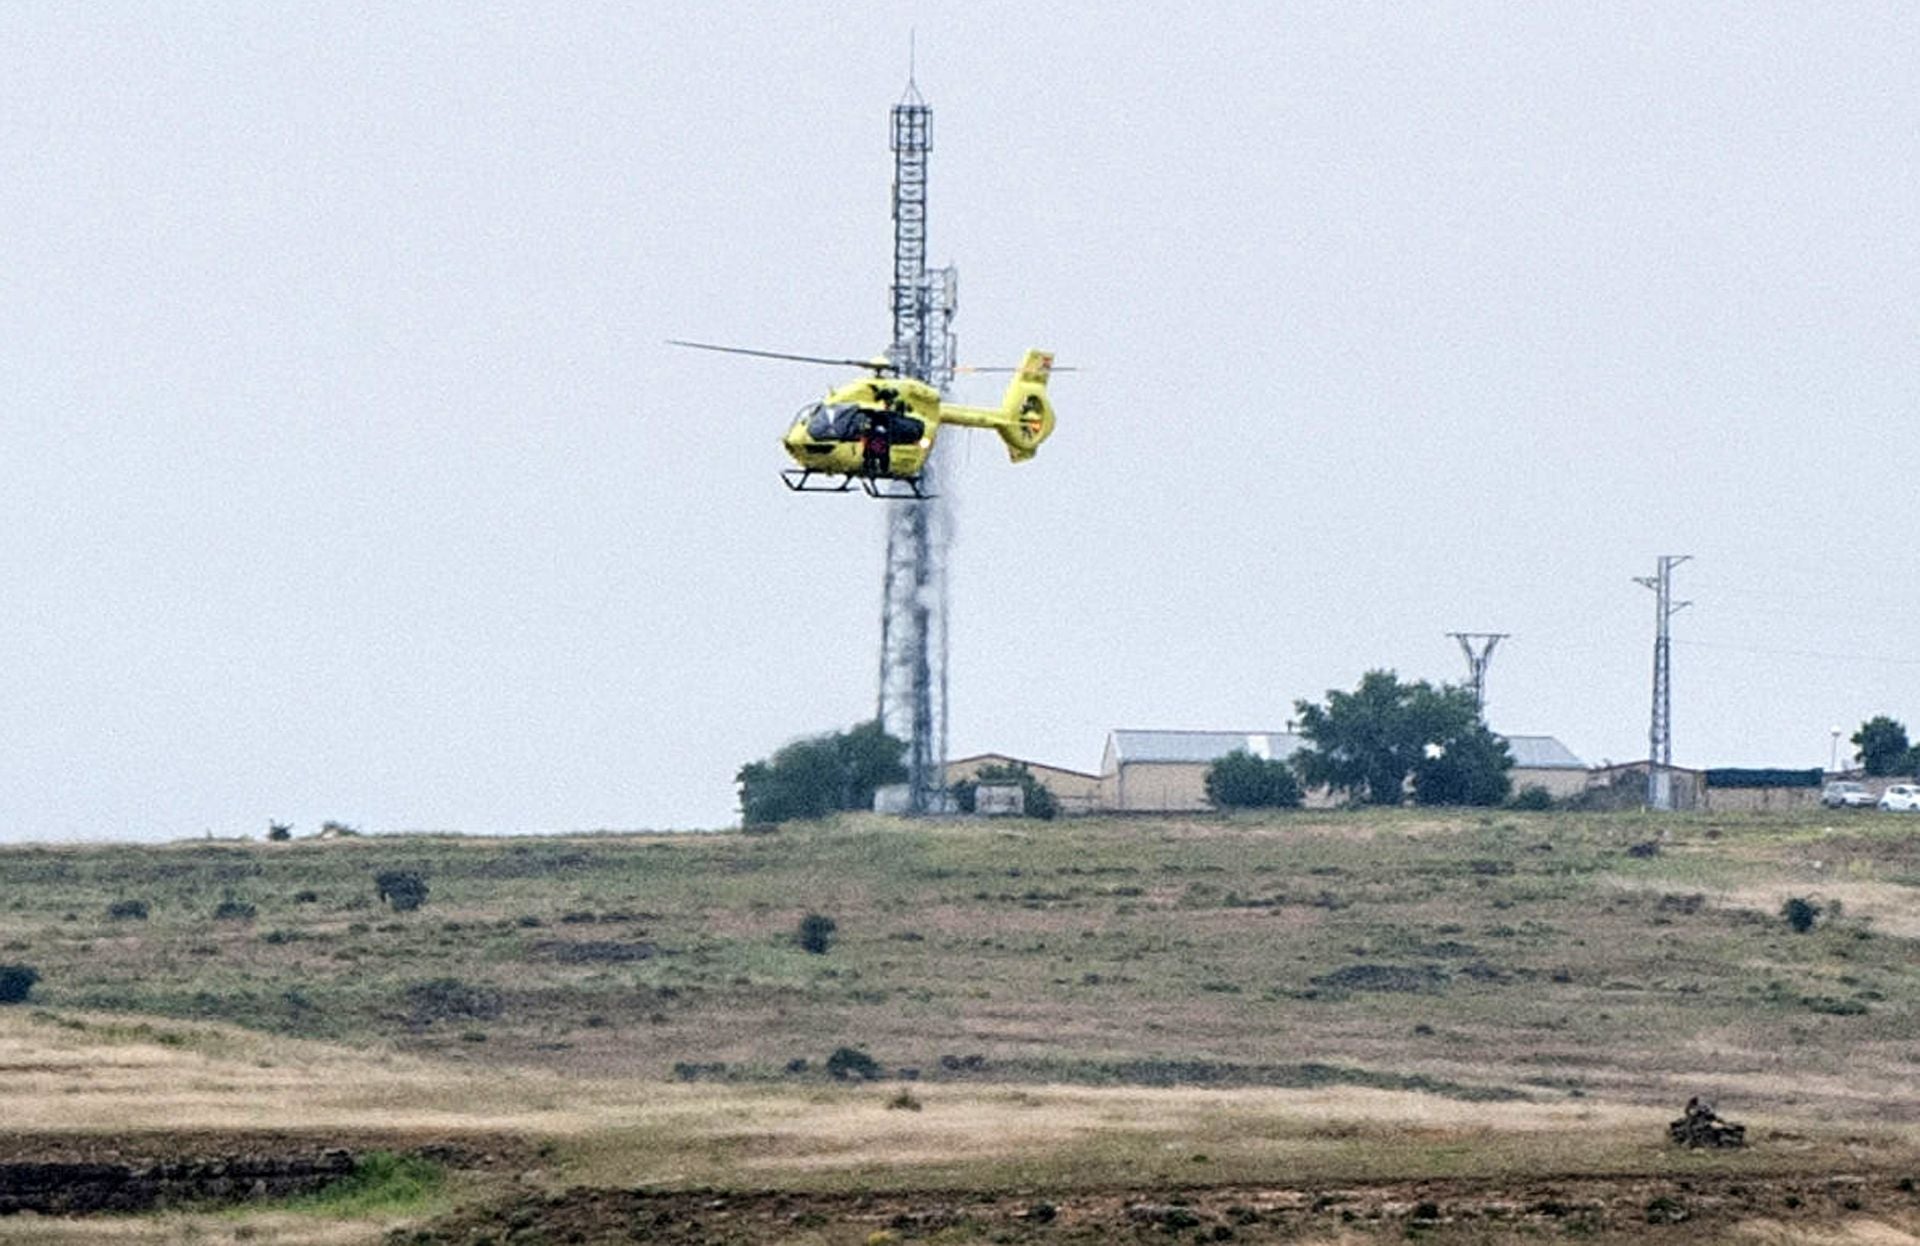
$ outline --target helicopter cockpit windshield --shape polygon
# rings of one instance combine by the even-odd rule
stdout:
[[[848,441],[856,439],[866,426],[867,412],[854,404],[814,404],[803,412],[808,436],[817,441]]]

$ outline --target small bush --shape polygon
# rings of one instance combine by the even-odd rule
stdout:
[[[429,1206],[445,1185],[446,1174],[442,1165],[422,1156],[373,1151],[357,1160],[351,1174],[317,1192],[294,1201],[291,1205],[295,1210],[320,1211],[347,1218],[406,1213]]]
[[[149,906],[146,901],[138,899],[121,899],[113,902],[108,906],[107,915],[110,920],[129,920],[144,921],[149,919]]]
[[[323,836],[334,837],[357,837],[360,833],[355,827],[340,821],[328,819],[322,822],[320,830]]]
[[[489,1020],[499,1016],[503,1008],[500,996],[489,988],[474,986],[452,977],[443,977],[415,983],[406,988],[406,997],[412,1021],[417,1024],[427,1024],[437,1020]]]
[[[376,873],[375,880],[378,899],[387,903],[397,912],[417,911],[425,902],[430,890],[425,879],[419,872],[410,870],[387,870]]]
[[[813,954],[825,954],[829,949],[838,924],[830,917],[815,913],[808,913],[800,922],[797,935],[799,945],[807,952]]]
[[[228,893],[215,908],[212,915],[215,920],[226,921],[253,921],[257,914],[257,908],[253,903]]]
[[[292,901],[297,904],[307,904],[316,903],[319,898],[317,891],[309,889],[303,889],[293,894]]]
[[[38,971],[30,966],[9,964],[0,966],[0,1004],[10,1004],[24,1002],[34,985],[41,979]]]
[[[873,1080],[881,1077],[882,1071],[877,1061],[862,1049],[844,1046],[835,1050],[826,1061],[826,1072],[836,1080]]]
[[[1524,811],[1548,811],[1554,808],[1554,798],[1547,789],[1538,785],[1530,785],[1521,789],[1509,802],[1509,808]]]
[[[291,839],[292,829],[291,824],[271,822],[267,834],[267,840],[274,842],[285,842]]]
[[[1678,1224],[1690,1218],[1688,1210],[1682,1201],[1672,1196],[1660,1195],[1649,1201],[1645,1209],[1645,1221],[1650,1224]]]
[[[1783,904],[1781,915],[1796,933],[1806,933],[1812,930],[1820,914],[1820,905],[1801,897],[1792,897]]]
[[[899,1110],[922,1111],[923,1103],[906,1088],[902,1088],[887,1102],[886,1107],[890,1110]]]

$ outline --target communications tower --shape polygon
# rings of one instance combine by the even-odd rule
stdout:
[[[878,702],[878,717],[887,732],[907,742],[908,813],[945,812],[948,802],[944,779],[947,727],[948,636],[946,554],[952,532],[940,456],[930,455],[921,475],[927,500],[890,503],[884,574]],[[953,380],[955,339],[951,325],[957,309],[957,274],[953,268],[927,268],[927,167],[932,145],[932,112],[910,77],[904,97],[891,109],[891,145],[895,160],[892,212],[895,256],[890,297],[893,332],[888,358],[899,373],[925,382],[945,393]]]

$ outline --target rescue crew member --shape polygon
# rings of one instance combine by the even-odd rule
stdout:
[[[890,449],[886,411],[875,411],[870,414],[867,427],[862,437],[862,471],[868,477],[884,476],[890,471]]]

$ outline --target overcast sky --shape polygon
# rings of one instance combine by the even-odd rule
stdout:
[[[1646,756],[1655,556],[1693,554],[1676,575],[1673,755],[1684,765],[1824,765],[1833,728],[1887,712],[1920,728],[1920,629],[1914,551],[1920,482],[1920,9],[1910,4],[1395,4],[1114,6],[1006,4],[8,4],[0,17],[0,837],[13,840],[232,834],[338,818],[370,831],[713,827],[736,820],[734,770],[791,738],[873,713],[884,516],[864,497],[794,497],[777,480],[785,422],[842,373],[667,349],[668,336],[841,356],[885,348],[890,257],[888,111],[906,85],[910,35],[933,125],[931,259],[959,267],[961,356],[1004,365],[1034,345],[1086,370],[1054,382],[1060,428],[1035,461],[1012,467],[992,437],[952,429],[939,450],[956,464],[950,745],[1093,771],[1113,727],[1268,729],[1374,666],[1439,681],[1466,674],[1449,630],[1510,631],[1488,678],[1494,728],[1556,735],[1590,763]]]

